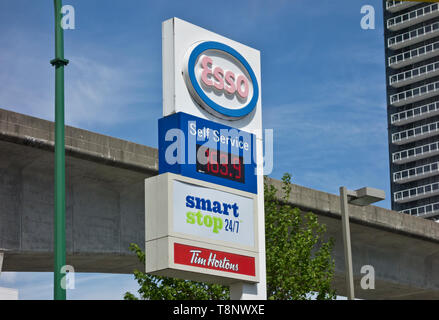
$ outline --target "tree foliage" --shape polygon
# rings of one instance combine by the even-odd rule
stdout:
[[[229,299],[229,291],[228,287],[219,285],[171,278],[151,275],[139,270],[134,270],[134,276],[140,287],[138,291],[141,299],[156,300],[225,300]],[[137,244],[130,244],[130,250],[134,251],[141,262],[145,265],[145,254]],[[137,300],[138,298],[133,294],[127,291],[124,296],[124,300]]]
[[[290,175],[286,173],[283,178],[282,197],[277,196],[278,191],[273,185],[265,184],[264,192],[265,198],[266,257],[267,279],[267,299],[335,299],[335,293],[330,286],[334,271],[334,262],[331,256],[333,245],[333,240],[324,238],[326,227],[318,223],[316,215],[310,212],[304,214],[298,209],[292,207],[287,203],[291,192]],[[162,300],[224,300],[229,299],[230,295],[228,287],[219,285],[150,275],[135,269],[134,276],[140,286],[138,293],[141,299]],[[130,248],[144,265],[145,262],[145,253],[135,244],[131,244]],[[127,300],[138,300],[137,296],[127,291],[123,297]]]
[[[333,245],[333,239],[325,239],[326,226],[318,222],[316,215],[311,212],[304,213],[288,204],[288,200],[291,194],[290,175],[286,173],[283,178],[282,193],[281,197],[278,196],[278,191],[273,185],[265,184],[265,216],[266,238],[267,299],[290,299],[297,300],[314,298],[321,299],[335,299],[335,292],[330,288],[334,272],[334,262],[331,256]]]

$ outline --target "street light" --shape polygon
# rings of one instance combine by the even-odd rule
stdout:
[[[354,299],[354,288],[353,277],[352,258],[350,234],[349,220],[348,203],[359,206],[366,206],[385,199],[385,193],[383,190],[366,187],[354,191],[346,189],[343,185],[340,189],[340,202],[342,223],[344,247],[347,293],[347,297],[350,301]]]
[[[55,67],[55,162],[55,171],[54,206],[54,300],[66,300],[66,290],[61,285],[62,275],[61,268],[66,265],[65,234],[65,140],[64,98],[64,67],[68,64],[68,60],[64,58],[64,42],[63,29],[61,25],[62,15],[61,9],[62,5],[61,0],[54,0],[55,18],[55,58],[49,62]]]

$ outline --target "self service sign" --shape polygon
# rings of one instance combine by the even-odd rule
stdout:
[[[198,179],[250,192],[257,193],[256,156],[255,149],[255,135],[227,126],[181,112],[159,119],[159,173],[171,172]]]
[[[225,284],[240,283],[260,283],[266,265],[261,262],[260,251],[264,250],[263,177],[257,174],[261,156],[260,56],[258,51],[181,20],[174,18],[163,23],[163,118],[159,120],[159,175],[145,180],[146,242],[146,272],[159,275]]]

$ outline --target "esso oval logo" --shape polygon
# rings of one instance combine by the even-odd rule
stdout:
[[[224,90],[228,93],[232,95],[237,92],[241,98],[246,99],[248,95],[249,91],[249,86],[248,82],[247,77],[241,74],[237,76],[231,71],[225,71],[220,67],[215,67],[213,70],[213,62],[211,58],[207,56],[203,56],[201,60],[201,65],[203,70],[201,74],[201,79],[203,84],[207,86],[214,87],[219,90]],[[213,76],[213,79],[209,79],[209,75]]]
[[[220,118],[230,120],[235,120],[240,119],[251,113],[255,109],[259,96],[259,89],[256,77],[248,62],[234,49],[222,43],[212,41],[208,41],[194,45],[188,53],[184,64],[183,71],[184,78],[189,91],[196,102],[203,108],[210,113]]]

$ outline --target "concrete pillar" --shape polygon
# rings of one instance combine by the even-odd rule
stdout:
[[[5,288],[0,287],[0,300],[18,300],[18,291],[17,289]],[[0,251],[0,278],[1,276],[2,266],[4,258],[4,253],[1,248]]]
[[[0,251],[0,277],[1,275],[2,267],[4,255],[4,252]]]

